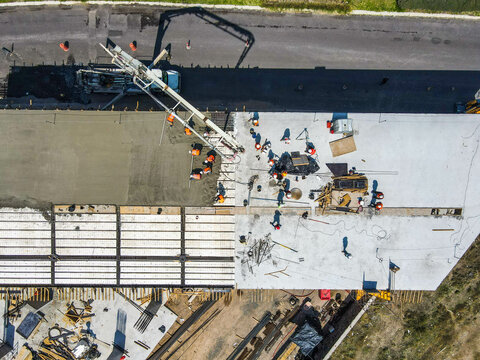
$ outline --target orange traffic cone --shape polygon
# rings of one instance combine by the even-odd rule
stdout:
[[[66,52],[69,50],[69,44],[67,40],[66,42],[62,43],[59,44],[60,48]]]

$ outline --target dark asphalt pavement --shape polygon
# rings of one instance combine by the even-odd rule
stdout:
[[[66,64],[95,62],[104,63],[109,60],[97,44],[109,38],[126,49],[131,41],[136,40],[138,44],[137,57],[148,62],[166,45],[171,49],[172,58],[170,66],[181,70],[183,78],[183,96],[199,107],[213,109],[284,110],[383,112],[453,112],[455,102],[472,99],[479,86],[480,40],[477,36],[480,24],[476,21],[350,16],[334,16],[224,12],[211,12],[197,8],[167,11],[158,7],[88,6],[38,7],[0,10],[0,45],[14,51],[12,55],[1,54],[0,63],[0,78],[5,77],[11,65]],[[70,41],[70,51],[65,53],[57,45],[63,41]],[[187,51],[185,44],[190,39],[191,49]]]

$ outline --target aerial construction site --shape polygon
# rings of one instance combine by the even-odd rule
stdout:
[[[21,28],[5,32],[21,45],[4,45],[0,74],[5,79],[0,107],[0,305],[2,309],[0,359],[112,359],[328,359],[365,312],[376,303],[421,303],[424,292],[435,291],[480,234],[478,193],[480,126],[475,92],[462,102],[451,103],[450,114],[433,103],[421,110],[412,98],[386,100],[388,109],[383,112],[382,95],[393,80],[385,76],[375,78],[372,93],[341,80],[336,91],[370,99],[371,105],[335,102],[335,109],[310,102],[318,93],[309,90],[309,75],[285,76],[288,92],[277,77],[267,84],[255,79],[258,69],[245,78],[263,95],[242,106],[233,96],[245,96],[226,69],[198,84],[194,77],[206,69],[193,67],[196,43],[192,29],[183,31],[173,19],[183,15],[209,25],[236,39],[235,71],[254,48],[255,33],[203,8],[149,10],[95,6],[90,9],[71,7],[73,27],[86,21],[88,37],[81,41],[73,36],[54,36],[41,50],[32,49],[31,40],[20,37]],[[175,52],[193,62],[190,69],[175,65]],[[147,44],[140,35],[155,32],[158,24],[157,42]],[[213,91],[223,76],[229,79],[225,88]],[[24,24],[38,26],[33,11]],[[0,14],[8,23],[18,15],[7,12]],[[164,41],[171,22],[176,34]],[[53,16],[47,8],[39,10],[47,20]]]

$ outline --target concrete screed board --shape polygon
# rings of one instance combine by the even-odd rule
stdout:
[[[251,196],[259,199],[252,199],[246,215],[236,215],[236,238],[251,232],[251,239],[259,239],[270,233],[273,240],[298,251],[298,253],[277,245],[273,247],[270,258],[250,270],[244,265],[246,251],[249,247],[236,242],[236,283],[239,288],[312,288],[361,289],[366,281],[380,289],[389,288],[390,282],[395,284],[395,289],[412,290],[432,290],[437,287],[480,232],[480,188],[476,180],[480,175],[480,160],[478,156],[480,133],[480,115],[378,114],[347,114],[353,121],[354,135],[357,151],[333,158],[329,144],[343,135],[331,135],[325,121],[332,119],[332,113],[260,113],[260,125],[254,130],[262,136],[262,145],[266,138],[272,142],[272,151],[279,156],[286,151],[305,151],[305,140],[295,140],[304,129],[308,129],[309,139],[317,149],[316,159],[320,167],[318,173],[303,180],[289,175],[290,188],[301,188],[303,195],[299,202],[289,201],[280,210],[281,230],[275,230],[270,224],[277,209],[275,190],[268,185],[272,177],[268,174],[267,154],[254,150],[255,141],[250,134],[251,124],[248,120],[251,114],[237,113],[236,118],[236,137],[247,148],[237,165],[236,206],[242,206],[248,192],[245,182],[254,174],[260,175]],[[326,163],[345,163],[368,176],[370,193],[374,180],[385,195],[383,212],[376,216],[370,208],[359,215],[311,215],[316,204],[307,197],[311,189],[318,189],[332,179]],[[431,208],[462,208],[462,216],[430,216]],[[304,220],[300,215],[303,210],[293,211],[295,206],[309,209],[310,219]],[[389,272],[390,261],[401,268],[391,280]],[[422,207],[426,216],[410,216],[401,208],[408,208],[411,213],[419,212]],[[286,129],[290,131],[291,144],[280,141]],[[348,259],[342,252],[344,245],[353,258]],[[255,191],[257,184],[262,186],[262,192]],[[433,229],[449,229],[446,231],[433,231]]]

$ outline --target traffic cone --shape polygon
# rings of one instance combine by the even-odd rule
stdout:
[[[132,41],[129,45],[132,51],[136,51],[137,49],[137,43],[136,41]]]
[[[60,48],[66,52],[69,50],[69,44],[67,40],[66,42],[62,43],[59,44]]]

